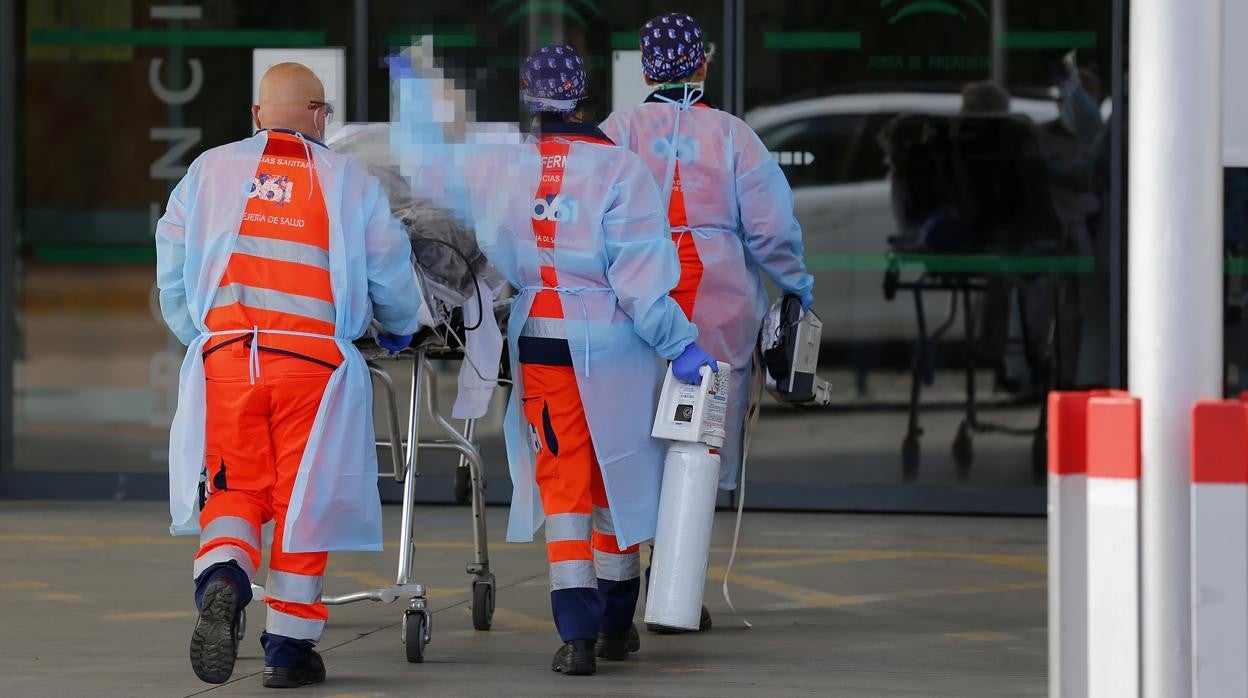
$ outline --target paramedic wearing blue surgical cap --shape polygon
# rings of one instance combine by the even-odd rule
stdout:
[[[784,293],[799,297],[804,308],[811,306],[813,281],[804,264],[801,228],[793,213],[793,195],[784,175],[756,134],[741,120],[708,104],[702,97],[707,71],[707,55],[700,26],[690,15],[675,13],[658,16],[641,27],[640,40],[644,78],[655,89],[643,104],[611,115],[601,127],[613,141],[639,154],[660,186],[674,244],[681,260],[681,279],[672,295],[699,329],[699,342],[713,355],[734,367],[727,418],[729,431],[721,457],[720,489],[733,490],[743,460],[748,405],[761,386],[756,350],[762,322],[769,304],[763,281],[764,274]],[[704,609],[702,627],[710,627],[710,616]]]
[[[484,253],[519,291],[511,312],[508,336],[516,384],[505,427],[514,490],[508,541],[527,541],[544,521],[550,574],[552,613],[563,644],[553,657],[552,670],[569,675],[589,675],[597,671],[596,656],[621,661],[640,646],[632,620],[641,588],[638,544],[655,536],[664,447],[650,433],[666,358],[678,378],[695,383],[703,366],[715,370],[715,360],[694,341],[698,332],[669,294],[680,276],[680,264],[669,236],[657,186],[641,159],[580,119],[579,103],[588,95],[582,59],[572,46],[545,46],[522,63],[522,98],[533,114],[534,139],[505,160],[491,161],[467,182],[478,239]]]

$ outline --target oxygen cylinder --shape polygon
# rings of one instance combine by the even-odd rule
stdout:
[[[699,624],[719,478],[720,456],[713,450],[722,446],[725,435],[725,418],[731,367],[720,361],[717,374],[704,368],[701,385],[684,384],[675,379],[670,370],[665,381],[652,433],[654,437],[672,441],[665,458],[655,542],[648,585],[645,622],[669,627],[696,630]]]
[[[672,443],[666,455],[656,535],[647,594],[645,622],[675,628],[697,630],[699,626],[719,477],[720,459],[705,443]]]

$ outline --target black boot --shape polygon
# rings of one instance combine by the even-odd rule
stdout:
[[[292,688],[324,682],[326,677],[325,666],[319,654],[313,650],[309,650],[309,654],[306,660],[301,664],[289,667],[274,667],[268,666],[264,667],[262,682],[264,687],[273,688]]]
[[[638,652],[640,648],[640,638],[636,624],[631,624],[628,630],[623,636],[609,637],[603,633],[599,635],[595,648],[595,655],[605,659],[618,661],[627,659],[629,654]]]
[[[591,675],[596,672],[595,645],[594,639],[568,641],[556,652],[552,661],[552,670],[567,675]]]
[[[646,626],[649,632],[657,634],[678,634],[692,632],[687,629],[661,625],[653,623],[647,623]],[[712,626],[712,620],[708,609],[702,605],[699,627],[696,632],[701,632],[709,630]]]
[[[234,581],[224,576],[216,576],[209,581],[203,590],[199,615],[191,638],[189,654],[192,667],[198,678],[207,683],[218,684],[226,682],[231,676],[237,657],[239,641],[242,633],[242,617],[239,601],[239,590]]]

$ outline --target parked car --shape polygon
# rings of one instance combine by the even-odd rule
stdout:
[[[883,261],[888,238],[897,233],[892,207],[885,157],[877,138],[883,127],[900,114],[956,115],[961,108],[961,95],[953,93],[885,93],[824,96],[763,106],[748,112],[744,117],[776,158],[794,190],[796,215],[803,228],[808,263],[815,277],[816,310],[824,322],[824,343],[874,344],[913,340],[917,328],[913,304],[903,297],[889,303],[882,293]],[[1057,104],[1051,100],[1013,98],[1010,110],[1040,124],[1058,118]],[[925,306],[930,328],[947,314],[947,304],[933,297]]]

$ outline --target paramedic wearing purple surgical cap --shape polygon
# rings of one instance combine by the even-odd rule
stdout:
[[[679,260],[671,245],[657,187],[641,159],[613,143],[593,125],[581,122],[579,104],[588,94],[581,56],[570,46],[546,46],[524,61],[521,74],[522,98],[533,114],[534,136],[512,177],[499,177],[501,162],[474,180],[490,186],[470,186],[474,209],[495,211],[477,218],[476,230],[483,252],[518,291],[510,316],[508,337],[515,387],[505,423],[513,496],[508,541],[528,541],[544,522],[554,623],[563,643],[552,660],[552,670],[568,675],[595,674],[598,657],[623,661],[640,643],[632,624],[641,584],[638,544],[654,537],[664,449],[650,434],[664,367],[658,358],[670,359],[677,378],[696,383],[702,366],[716,367],[715,361],[694,342],[697,331],[669,294],[680,276]]]
[[[611,115],[600,128],[618,144],[640,154],[659,185],[682,266],[681,280],[671,294],[699,329],[699,343],[713,355],[734,367],[728,412],[728,436],[721,454],[720,489],[733,490],[744,456],[747,409],[761,369],[755,357],[759,333],[769,302],[763,282],[764,274],[784,293],[800,297],[804,308],[811,306],[813,281],[804,264],[801,228],[793,213],[793,194],[782,172],[760,139],[741,119],[712,107],[702,97],[708,68],[703,36],[697,21],[689,15],[674,13],[653,18],[639,30],[644,78],[655,89],[643,104]],[[710,616],[703,608],[702,630],[710,626]]]

